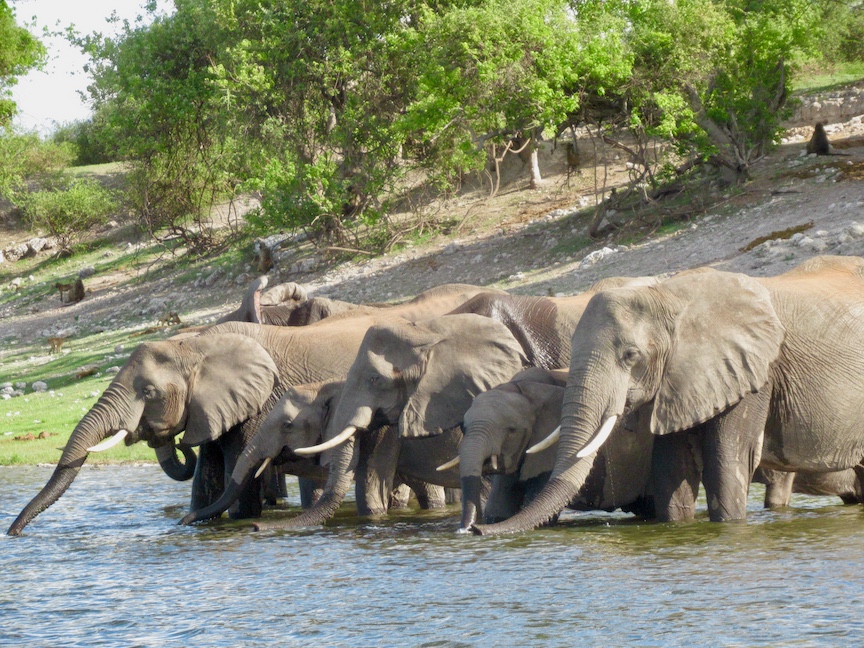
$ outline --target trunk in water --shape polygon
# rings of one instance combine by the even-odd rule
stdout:
[[[129,398],[124,387],[112,383],[92,408],[85,415],[74,429],[58,463],[48,482],[42,489],[24,508],[7,531],[8,535],[19,536],[28,523],[59,499],[74,480],[89,454],[87,449],[97,444],[118,430],[126,428],[117,412],[117,403],[127,403]],[[140,415],[129,411],[125,417],[129,428],[136,429]]]
[[[194,476],[197,459],[193,450],[187,446],[177,446],[172,438],[170,442],[154,449],[158,460],[163,470],[168,476],[176,481],[186,481],[190,479]],[[184,454],[184,461],[180,461],[177,455],[178,448]]]
[[[482,481],[482,471],[484,462],[488,459],[492,452],[489,440],[490,436],[489,432],[481,433],[479,426],[469,430],[469,435],[464,437],[460,445],[459,452],[462,495],[462,512],[461,529],[470,529],[477,521],[482,522],[484,513],[482,499],[483,486]]]
[[[462,517],[460,527],[463,530],[471,529],[479,518],[483,517],[482,494],[483,488],[482,477],[476,476],[467,476],[462,478]]]
[[[329,473],[327,482],[323,493],[313,506],[294,518],[266,523],[256,523],[252,526],[257,530],[282,529],[290,529],[321,525],[333,516],[341,504],[354,477],[355,449],[359,446],[353,438],[332,451],[333,455],[329,464]]]

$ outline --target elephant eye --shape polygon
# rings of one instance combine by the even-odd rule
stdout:
[[[374,386],[378,383],[379,379],[379,377],[374,375],[368,378],[368,382],[370,386]]]
[[[633,365],[641,359],[642,355],[641,351],[635,347],[628,347],[624,352],[622,356],[623,362],[627,365]]]
[[[155,400],[158,396],[158,390],[153,386],[148,386],[143,389],[142,395],[145,400]]]
[[[288,420],[286,419],[282,424],[282,428],[286,431],[290,431],[293,427],[293,420]]]

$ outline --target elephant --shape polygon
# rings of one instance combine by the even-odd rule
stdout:
[[[792,492],[813,495],[837,495],[844,504],[850,505],[864,502],[864,492],[859,474],[862,470],[862,466],[836,472],[818,473],[789,472],[776,470],[760,465],[754,473],[753,482],[766,484],[764,503],[765,508],[789,507]]]
[[[97,402],[76,426],[48,483],[22,511],[7,532],[17,536],[33,518],[56,501],[72,483],[91,450],[105,449],[102,441],[113,435],[114,442],[133,443],[143,439],[163,455],[162,466],[183,478],[192,468],[175,459],[176,466],[169,465],[175,454],[174,436],[185,433],[178,447],[188,456],[190,447],[200,446],[192,487],[190,510],[200,509],[218,499],[243,447],[283,392],[291,385],[344,378],[353,362],[365,334],[374,323],[397,319],[386,310],[374,316],[328,319],[305,327],[281,327],[229,321],[206,329],[198,335],[142,344],[136,349]],[[459,285],[439,288],[434,295],[415,305],[414,313],[431,315],[444,312],[484,289]],[[235,517],[259,516],[261,508],[259,479],[251,481],[230,514]]]
[[[265,275],[251,283],[241,304],[237,309],[219,319],[216,323],[231,321],[242,321],[280,326],[305,326],[333,316],[348,317],[379,314],[385,309],[391,316],[401,316],[412,321],[430,316],[429,304],[436,304],[448,299],[454,307],[477,294],[506,295],[504,291],[491,288],[482,288],[466,284],[446,284],[432,288],[401,304],[358,304],[321,297],[308,297],[306,290],[301,286],[292,282],[278,285],[264,292],[268,280]],[[436,305],[434,313],[448,312],[444,305],[439,309]]]
[[[560,416],[567,374],[566,370],[552,371],[531,367],[515,375],[511,381],[477,395],[464,416],[462,428],[464,437],[459,448],[458,462],[462,487],[462,512],[461,530],[468,530],[478,517],[488,522],[505,520],[515,514],[524,503],[531,500],[545,484],[554,466],[555,446],[527,455],[526,449],[539,443],[557,426]],[[591,475],[577,495],[568,504],[568,508],[579,510],[614,510],[618,508],[650,517],[652,509],[650,490],[650,470],[653,436],[634,416],[624,418],[601,449]],[[485,515],[482,505],[482,480],[483,475],[492,475],[492,488],[486,504]]]
[[[791,471],[830,472],[854,468],[864,456],[864,432],[859,424],[864,413],[864,356],[857,351],[864,346],[861,305],[864,301],[864,258],[818,256],[779,276],[757,279],[741,274],[702,269],[684,272],[654,286],[599,291],[591,300],[576,329],[563,407],[554,469],[544,489],[526,508],[502,523],[471,527],[478,534],[512,533],[534,528],[556,515],[583,486],[599,449],[620,415],[639,409],[655,438],[652,460],[652,479],[657,516],[661,521],[692,518],[700,476],[706,490],[709,517],[711,521],[744,520],[750,479],[760,460],[769,468]]]
[[[259,474],[272,461],[297,460],[292,450],[320,443],[327,425],[343,391],[345,381],[333,381],[294,386],[288,389],[260,426],[239,457],[229,482],[219,500],[207,507],[187,514],[179,523],[187,524],[214,517],[229,509],[254,473]],[[416,493],[421,508],[435,508],[445,505],[443,487],[427,483],[423,478],[434,475],[436,481],[458,489],[459,481],[457,472],[442,476],[433,473],[434,468],[457,450],[461,435],[452,434],[437,435],[432,443],[421,443],[426,440],[408,440],[399,447],[395,442],[395,427],[383,426],[361,450],[357,473],[357,506],[359,515],[381,515],[393,505],[393,493],[402,482]],[[327,477],[326,468],[316,464],[317,473],[308,475],[319,479]],[[382,445],[387,448],[401,448],[397,456],[375,450]]]
[[[294,518],[270,524],[257,524],[256,528],[291,528],[318,525],[330,518],[341,503],[353,477],[362,449],[376,431],[385,426],[393,428],[393,437],[378,444],[378,450],[362,452],[369,457],[382,452],[398,457],[409,448],[430,448],[443,440],[450,445],[448,453],[436,454],[432,450],[418,451],[423,470],[418,479],[445,486],[459,485],[458,470],[449,471],[449,476],[435,471],[442,461],[456,453],[461,434],[460,423],[474,396],[508,380],[528,362],[520,345],[500,322],[472,314],[456,314],[413,323],[385,322],[369,329],[347,377],[340,397],[326,427],[324,444],[296,449],[295,453],[306,456],[327,452],[321,463],[328,463],[329,474],[324,493],[315,505]],[[388,476],[371,474],[366,480],[372,484],[387,483]],[[416,439],[419,443],[407,445],[405,439]]]
[[[573,296],[561,297],[546,297],[515,295],[487,292],[478,294],[453,310],[453,314],[472,313],[495,319],[503,323],[522,346],[530,365],[551,370],[566,366],[569,362],[573,332],[585,308],[593,295],[600,290],[620,286],[651,285],[659,281],[654,277],[611,277],[599,281],[583,292]]]

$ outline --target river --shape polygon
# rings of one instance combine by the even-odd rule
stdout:
[[[0,541],[0,646],[276,646],[832,646],[860,644],[864,635],[864,515],[860,506],[842,507],[837,498],[794,496],[793,507],[778,511],[761,510],[762,487],[754,485],[747,524],[711,524],[704,513],[693,524],[644,523],[623,514],[568,514],[561,526],[501,539],[457,535],[458,506],[442,512],[408,511],[381,520],[357,519],[347,503],[330,526],[298,532],[252,532],[247,524],[225,520],[193,527],[176,526],[187,505],[189,484],[170,482],[155,465],[85,468],[65,495],[15,538],[3,535]],[[0,523],[4,531],[52,472],[43,467],[0,467]],[[290,482],[287,506],[299,505],[296,483]]]

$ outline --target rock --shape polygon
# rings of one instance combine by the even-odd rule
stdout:
[[[2,250],[0,250],[0,264],[1,264],[5,263],[5,259],[4,254]]]
[[[114,347],[114,353],[117,354],[121,354],[124,350],[124,345],[120,344],[119,344]]]
[[[864,226],[854,221],[853,221],[846,230],[846,234],[852,238],[856,239],[864,237]]]
[[[27,252],[25,255],[26,257],[30,257],[34,256],[44,249],[45,249],[47,243],[47,239],[40,237],[34,237],[27,241]]]
[[[46,392],[49,386],[43,381],[37,381],[32,384],[32,390],[35,392]]]
[[[26,383],[24,382],[16,382],[14,386],[15,386],[16,389],[25,389],[26,387]]]
[[[205,287],[211,287],[222,277],[223,273],[222,269],[217,269],[210,274],[204,281]]]
[[[105,369],[105,374],[109,375],[113,375],[116,374],[120,371],[120,367],[118,366],[112,366]]]
[[[20,243],[22,244],[17,244],[5,249],[4,252],[6,257],[11,261],[16,261],[27,255],[28,247],[26,243]]]
[[[581,260],[580,264],[580,268],[586,268],[594,265],[610,255],[615,253],[614,249],[607,247],[601,248],[603,249],[593,251]]]
[[[96,271],[95,266],[89,265],[91,266],[86,266],[80,269],[78,273],[79,278],[84,279],[95,275]]]

